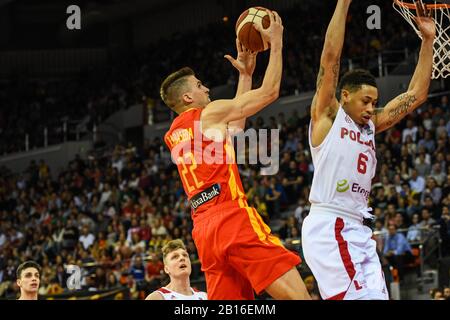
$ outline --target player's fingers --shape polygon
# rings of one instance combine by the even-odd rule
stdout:
[[[271,22],[273,21],[273,22],[277,23],[277,16],[276,11],[271,11],[271,12],[273,19]]]
[[[426,12],[426,16],[430,18],[432,17],[432,12],[433,10],[432,9],[428,9],[426,5],[425,6]]]
[[[279,24],[278,16],[276,11],[272,11],[273,18],[273,22]]]
[[[415,5],[416,9],[416,13],[418,17],[422,17],[424,15],[423,10],[423,3],[419,0],[414,0]]]
[[[240,42],[238,38],[236,36],[235,42],[237,51],[239,52],[240,46]]]
[[[420,16],[420,10],[418,2],[419,1],[413,0],[416,10],[416,16]]]
[[[253,27],[259,32],[261,32],[263,29],[260,24],[258,24],[254,22],[253,23]]]
[[[268,9],[266,9],[267,12],[269,16],[270,22],[271,24],[274,23],[275,20],[274,15],[272,11]]]
[[[224,58],[228,60],[229,62],[230,60],[230,63],[234,64],[235,59],[229,55],[224,55]]]
[[[421,0],[422,8],[423,16],[426,17],[428,16],[428,10],[426,4],[424,4]]]
[[[278,13],[276,11],[272,12],[274,13],[275,21],[281,25],[282,25],[282,20]]]
[[[243,52],[245,48],[239,40],[240,39],[237,39],[237,43],[238,53],[241,52]]]

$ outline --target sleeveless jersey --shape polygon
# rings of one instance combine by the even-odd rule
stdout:
[[[313,147],[311,142],[312,126],[312,121],[310,122],[309,135],[309,141],[314,168],[314,173],[309,200],[312,205],[311,209],[318,208],[336,210],[361,218],[371,218],[370,210],[367,206],[371,188],[371,181],[375,174],[377,162],[375,148],[375,127],[371,119],[365,127],[356,124],[340,105],[331,129],[323,141],[318,147]]]
[[[184,295],[168,289],[168,288],[163,287],[156,290],[156,291],[163,296],[164,300],[207,300],[207,294],[204,292],[195,289],[191,287],[192,295]]]
[[[234,149],[229,135],[223,142],[216,142],[203,135],[201,131],[200,119],[202,108],[190,108],[175,118],[169,130],[164,136],[164,140],[171,152],[172,160],[177,166],[184,190],[193,207],[192,218],[214,206],[225,202],[234,200],[242,206],[247,205],[246,199],[235,158]]]

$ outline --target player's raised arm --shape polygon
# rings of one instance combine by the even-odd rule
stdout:
[[[316,92],[311,105],[311,115],[313,123],[323,116],[334,116],[338,107],[338,102],[335,96],[338,81],[340,64],[340,59],[343,46],[345,33],[346,19],[351,0],[338,0],[337,5],[332,18],[328,26],[326,34],[320,62],[320,66],[316,86]]]
[[[417,14],[415,21],[422,35],[422,42],[417,65],[412,78],[409,84],[407,92],[403,93],[392,100],[383,108],[375,110],[374,122],[376,129],[376,133],[381,132],[393,126],[404,118],[408,114],[425,102],[427,98],[431,78],[433,62],[433,43],[435,36],[435,24],[424,4],[420,2],[416,2]]]
[[[250,116],[256,113],[278,98],[282,72],[282,43],[283,27],[281,19],[275,11],[268,10],[270,21],[270,25],[267,29],[263,29],[255,23],[255,27],[267,41],[271,44],[269,61],[261,87],[257,89],[246,92],[229,100],[217,100],[212,102],[207,105],[202,113],[203,128],[214,126],[216,124],[224,124]]]
[[[239,77],[237,89],[235,97],[237,97],[241,95],[246,92],[250,91],[252,86],[252,76],[255,69],[256,63],[256,58],[257,52],[253,52],[243,46],[240,42],[238,38],[236,38],[237,59],[235,59],[229,55],[224,56],[239,72]],[[244,130],[245,128],[246,117],[235,121],[231,121],[228,125],[228,129],[234,131],[239,130]]]

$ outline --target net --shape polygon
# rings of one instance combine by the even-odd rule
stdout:
[[[433,61],[432,79],[443,78],[450,76],[450,4],[437,3],[435,0],[433,4],[426,4],[427,9],[432,11],[432,18],[434,19],[436,26],[436,36],[434,40]],[[412,26],[418,36],[422,39],[422,36],[413,19],[416,15],[416,8],[414,3],[409,3],[405,1],[398,0],[394,0],[393,5],[394,9],[401,14],[406,21]]]

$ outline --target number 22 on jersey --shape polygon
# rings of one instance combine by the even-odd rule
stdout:
[[[195,158],[192,152],[188,152],[183,155],[183,156],[178,158],[178,162],[182,165],[183,169],[181,173],[182,178],[186,185],[188,189],[188,192],[192,192],[196,189],[202,188],[200,187],[205,183],[202,181],[198,181],[198,180],[194,172],[197,167],[197,162],[196,164]],[[190,164],[186,165],[185,161],[183,161],[187,158],[189,158],[190,162]],[[193,178],[192,179],[188,179],[188,175],[189,175]],[[194,187],[190,183],[190,181],[194,183]]]

